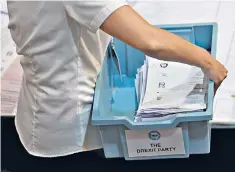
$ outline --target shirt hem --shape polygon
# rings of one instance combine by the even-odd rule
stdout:
[[[24,148],[30,155],[38,157],[47,158],[53,158],[66,156],[71,155],[77,153],[91,151],[95,150],[102,149],[102,147],[98,147],[90,149],[86,149],[80,146],[74,146],[74,148],[70,150],[66,151],[63,151],[63,153],[49,154],[37,153],[29,149],[26,145],[27,145],[24,141],[23,137],[20,132],[20,130],[16,121],[16,117],[15,119],[15,125],[17,133],[18,133],[19,139]]]

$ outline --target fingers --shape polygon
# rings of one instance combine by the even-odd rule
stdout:
[[[218,89],[224,80],[225,79],[226,79],[228,71],[226,71],[228,70],[224,68],[224,70],[220,76],[220,78],[215,82],[214,87],[214,95],[215,95]]]
[[[214,83],[214,95],[215,95],[222,82],[222,81],[219,83]]]

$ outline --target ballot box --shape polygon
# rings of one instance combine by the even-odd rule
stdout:
[[[127,160],[161,159],[170,158],[186,158],[193,154],[205,154],[210,152],[210,139],[211,127],[209,122],[212,118],[213,106],[212,108],[214,94],[212,81],[208,81],[207,102],[207,107],[204,111],[196,112],[179,113],[173,116],[175,117],[158,120],[139,122],[134,121],[134,117],[138,106],[136,95],[134,79],[138,68],[144,63],[145,55],[141,52],[114,38],[114,41],[109,45],[103,65],[96,84],[93,108],[92,117],[92,125],[98,125],[102,141],[106,158],[119,158],[123,157]],[[203,23],[199,24],[185,24],[156,26],[178,35],[196,45],[204,48],[215,57],[216,49],[217,31],[217,27],[216,23]]]

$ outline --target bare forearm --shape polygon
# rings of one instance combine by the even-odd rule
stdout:
[[[161,29],[155,28],[153,28],[154,32],[152,37],[155,42],[156,45],[150,50],[143,50],[147,55],[163,60],[170,61],[174,61],[184,63],[195,66],[205,69],[210,67],[211,63],[214,59],[211,56],[206,50],[191,43],[178,36]]]
[[[180,62],[200,67],[201,68],[206,68],[210,67],[211,60],[213,60],[208,52],[201,48],[194,45],[189,42],[178,36],[161,29],[154,27],[147,22],[128,6],[126,6],[119,9],[118,12],[114,12],[103,24],[101,27],[104,31],[113,36],[125,42],[131,46],[138,49],[142,51],[149,56],[157,58],[163,60]],[[128,14],[126,17],[127,12],[128,10]]]
[[[152,26],[136,13],[132,8],[128,6],[124,6],[115,11],[111,16],[107,18],[103,24],[102,23],[101,29],[112,36],[117,38],[128,44],[133,47],[138,49],[142,51],[149,56],[157,58],[163,60],[180,62],[183,63],[199,67],[203,70],[208,77],[215,82],[215,91],[226,77],[228,72],[225,67],[216,60],[205,50],[197,46],[190,43],[178,36],[161,29]]]

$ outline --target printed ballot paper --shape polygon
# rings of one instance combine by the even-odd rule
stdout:
[[[147,56],[143,66],[139,69],[137,71],[135,82],[136,92],[139,105],[136,116],[135,117],[135,121],[155,120],[160,119],[167,118],[177,113],[183,112],[194,111],[198,111],[206,109],[207,92],[208,80],[205,76],[201,69],[196,67],[180,63],[164,61],[156,59]]]

